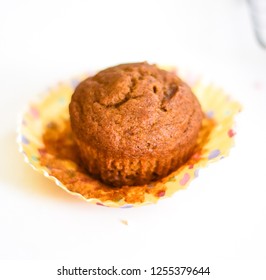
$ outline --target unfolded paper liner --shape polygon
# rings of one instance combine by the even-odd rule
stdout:
[[[64,159],[48,153],[45,149],[44,137],[46,129],[54,125],[62,125],[69,121],[68,105],[69,105],[75,86],[87,76],[82,76],[63,83],[60,83],[46,94],[28,106],[25,112],[21,115],[18,126],[18,134],[17,141],[19,145],[19,150],[24,156],[25,161],[31,165],[34,169],[53,181],[60,187],[73,195],[79,196],[89,202],[100,205],[112,207],[129,208],[157,202],[160,199],[172,196],[176,191],[186,188],[191,181],[198,176],[199,169],[205,167],[209,163],[219,160],[229,154],[230,149],[234,143],[234,119],[237,113],[242,109],[238,102],[231,100],[230,96],[224,93],[222,89],[198,79],[189,72],[184,72],[178,71],[179,76],[189,83],[198,99],[206,116],[206,120],[215,124],[209,132],[208,138],[204,141],[200,151],[196,152],[192,158],[179,169],[160,181],[152,183],[148,185],[136,187],[123,187],[119,189],[113,189],[90,177],[86,172],[79,168],[75,159]],[[80,188],[75,185],[77,179],[83,182]],[[105,195],[112,192],[111,196]],[[50,163],[58,163],[54,165]]]

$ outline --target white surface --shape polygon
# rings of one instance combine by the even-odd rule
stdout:
[[[245,1],[238,0],[200,1],[32,1],[0,1],[0,117],[1,121],[0,142],[1,165],[0,170],[0,259],[92,259],[96,261],[115,260],[129,263],[151,261],[168,263],[178,259],[209,259],[266,260],[266,181],[265,177],[266,109],[266,50],[262,50],[255,41]],[[71,196],[37,173],[24,163],[15,142],[16,117],[24,105],[37,94],[58,82],[89,70],[98,69],[124,62],[143,61],[170,64],[185,67],[210,79],[230,92],[232,96],[243,104],[244,110],[238,118],[236,144],[229,157],[202,170],[198,179],[192,182],[187,190],[176,193],[172,198],[160,201],[157,205],[130,209],[110,209],[88,204]],[[128,226],[124,225],[120,220],[128,220]]]

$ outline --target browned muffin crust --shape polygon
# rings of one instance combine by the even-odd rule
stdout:
[[[79,84],[74,93],[70,105],[70,116],[72,129],[84,163],[90,173],[99,177],[105,182],[115,186],[144,184],[167,175],[186,161],[193,151],[202,120],[202,113],[199,103],[187,85],[173,73],[162,70],[153,65],[145,63],[135,63],[115,66],[102,71]]]

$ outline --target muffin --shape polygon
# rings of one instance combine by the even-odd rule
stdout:
[[[116,187],[126,185],[130,186],[147,184],[152,181],[163,178],[186,162],[194,150],[201,125],[203,114],[198,101],[187,84],[173,73],[160,69],[155,65],[144,62],[118,65],[104,70],[80,83],[73,94],[69,108],[72,131],[82,160],[87,171],[93,176],[100,179],[107,184]]]

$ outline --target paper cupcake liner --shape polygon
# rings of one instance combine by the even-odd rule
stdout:
[[[26,162],[37,171],[53,181],[67,192],[80,197],[91,203],[111,207],[129,208],[154,203],[163,198],[169,197],[179,190],[187,187],[191,181],[198,176],[199,170],[209,163],[214,162],[228,155],[230,150],[234,143],[234,117],[241,109],[240,104],[234,101],[221,89],[213,85],[199,80],[188,72],[177,71],[180,76],[189,83],[198,99],[206,116],[203,122],[203,126],[199,140],[198,147],[189,161],[177,170],[162,180],[143,186],[114,188],[106,185],[88,175],[80,162],[71,133],[68,108],[73,92],[76,86],[85,76],[73,79],[67,82],[59,84],[35,102],[31,103],[21,117],[19,122],[17,142]]]

